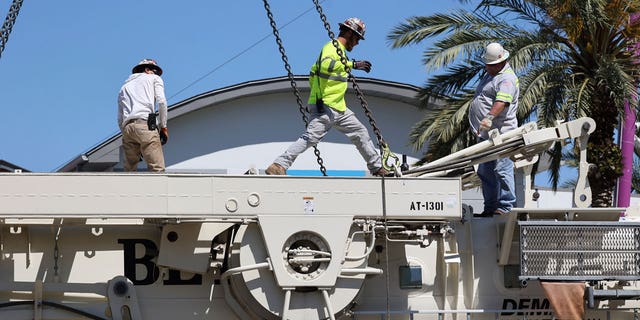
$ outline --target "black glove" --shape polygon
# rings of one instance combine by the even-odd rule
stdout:
[[[371,66],[372,66],[370,62],[365,60],[357,61],[354,60],[353,63],[353,68],[358,70],[362,70],[368,73],[371,71]]]
[[[161,128],[159,131],[159,134],[161,142],[162,145],[166,144],[166,143],[168,140],[168,130],[165,126],[165,128]]]

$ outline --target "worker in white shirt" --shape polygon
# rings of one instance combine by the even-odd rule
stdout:
[[[141,154],[147,164],[148,170],[152,172],[165,172],[165,166],[162,145],[168,140],[167,117],[167,104],[164,91],[164,84],[161,76],[163,72],[154,59],[144,59],[132,68],[132,73],[125,82],[118,95],[118,124],[122,134],[122,145],[124,153],[124,171],[136,171]],[[156,103],[158,107],[159,121],[156,121]]]

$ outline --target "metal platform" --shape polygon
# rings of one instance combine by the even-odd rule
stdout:
[[[307,215],[311,216],[348,215],[356,217],[428,220],[448,220],[461,218],[461,183],[459,178],[355,178],[329,177],[245,176],[190,174],[98,173],[71,173],[61,174],[12,173],[0,175],[0,219],[19,219],[24,222],[37,219],[72,218],[95,219],[208,219],[253,218],[263,215]]]

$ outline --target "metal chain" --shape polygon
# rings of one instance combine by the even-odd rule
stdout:
[[[269,5],[267,0],[263,0],[264,6],[272,28],[273,34],[275,38],[281,54],[281,58],[284,63],[284,66],[287,72],[290,83],[295,95],[299,110],[302,116],[302,119],[305,124],[305,128],[307,127],[309,122],[304,105],[302,100],[288,60],[281,38],[280,38],[278,29]],[[320,152],[317,146],[313,146],[315,154],[317,158],[317,162],[320,167],[320,170],[323,176],[327,176],[326,169],[324,166],[323,160],[320,155]]]
[[[8,41],[9,35],[11,31],[23,2],[23,0],[14,0],[6,17],[1,30],[0,31],[0,56],[1,56],[5,46]]]
[[[54,251],[53,255],[54,261],[54,280],[57,281],[59,274],[58,270],[59,270],[58,262],[59,258],[59,248],[58,244],[61,231],[61,224],[57,229],[55,236],[54,243]]]
[[[400,160],[397,155],[391,152],[390,148],[382,136],[381,132],[377,126],[372,113],[368,108],[368,104],[355,78],[352,74],[350,68],[346,67],[348,62],[345,54],[341,48],[335,36],[318,0],[312,0],[327,32],[341,60],[341,62],[344,66],[350,80],[362,107],[377,138],[379,147],[380,147],[382,158],[382,165],[385,169],[394,171],[399,175],[399,170],[398,168]],[[393,158],[395,163],[394,165],[390,166],[387,162],[388,158]]]

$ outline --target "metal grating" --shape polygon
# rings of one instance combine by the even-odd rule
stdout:
[[[582,221],[520,221],[520,279],[567,280],[627,280],[640,279],[640,223],[633,223]]]

